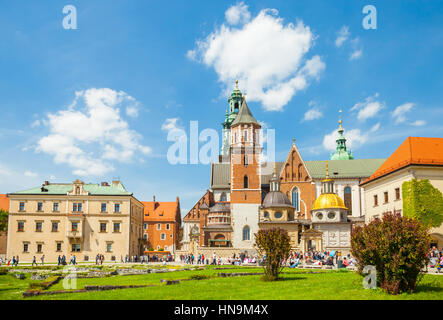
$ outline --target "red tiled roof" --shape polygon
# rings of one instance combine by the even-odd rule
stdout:
[[[9,210],[9,199],[6,194],[0,194],[0,210],[10,211]]]
[[[179,210],[179,201],[173,202],[165,202],[149,201],[151,202],[142,201],[144,208],[144,221],[176,221],[178,218],[180,221],[180,214],[177,215],[177,210]]]
[[[411,165],[443,165],[443,138],[413,137],[408,137],[376,171],[366,180],[360,185],[362,185],[379,178],[404,167]]]

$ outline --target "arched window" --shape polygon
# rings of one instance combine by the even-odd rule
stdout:
[[[348,214],[352,214],[352,191],[351,187],[348,186],[344,188],[344,201],[345,205],[348,209]]]
[[[244,242],[246,240],[250,240],[250,228],[249,226],[245,226],[243,229],[243,238]]]
[[[244,187],[245,189],[248,188],[248,177],[246,174],[244,177]]]
[[[248,156],[246,155],[244,155],[244,165],[247,166],[248,164]]]
[[[295,188],[292,191],[292,206],[294,206],[296,211],[300,211],[300,200],[299,189],[297,187],[293,187]]]
[[[80,187],[77,186],[76,189],[76,195],[79,195],[80,193]]]
[[[221,196],[220,197],[220,201],[227,201],[227,196],[225,192],[222,192]]]
[[[245,129],[244,134],[244,141],[248,141],[248,133]]]

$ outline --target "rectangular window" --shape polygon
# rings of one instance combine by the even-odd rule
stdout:
[[[115,204],[114,207],[114,212],[118,213],[119,211],[120,213],[120,204]]]
[[[78,212],[82,212],[82,203],[78,203]]]
[[[42,232],[42,222],[36,222],[36,232]]]
[[[388,199],[389,201],[388,196],[388,192],[384,192],[384,203],[388,203]]]
[[[166,224],[166,230],[170,230],[170,224]]]
[[[395,190],[396,200],[400,200],[400,188],[396,188]]]
[[[30,251],[28,251],[29,249],[29,244],[28,243],[24,243],[23,246],[23,252],[26,253]]]
[[[59,210],[59,203],[53,203],[53,210],[54,212],[58,212]]]
[[[100,232],[106,232],[106,223],[100,223]]]
[[[102,213],[107,211],[107,204],[105,203],[101,203],[101,211]]]
[[[143,237],[146,241],[148,238],[148,234],[145,233],[143,236]]]
[[[61,242],[57,242],[56,245],[56,251],[58,252],[62,251],[61,250],[62,243]]]
[[[42,244],[37,244],[37,253],[42,253]]]
[[[81,247],[80,244],[72,244],[71,248],[72,250],[72,252],[79,252],[81,251]]]
[[[114,232],[118,233],[119,231],[120,233],[120,223],[114,223]]]
[[[378,206],[378,196],[376,195],[374,195],[374,206]]]
[[[147,224],[145,222],[144,227],[145,231],[147,228]]]
[[[157,230],[161,230],[161,224],[157,224]]]
[[[58,232],[58,222],[52,222],[52,232]]]
[[[77,203],[73,203],[73,212],[77,212]]]
[[[163,233],[161,235],[161,240],[165,240],[166,239],[166,235],[167,234]]]
[[[18,221],[18,227],[17,231],[19,232],[23,232],[24,230],[24,222],[22,221]]]
[[[40,212],[43,210],[43,203],[42,202],[38,202],[37,205],[37,211]]]
[[[112,244],[111,243],[107,243],[107,252],[112,252]]]
[[[73,212],[82,212],[82,203],[73,203]]]
[[[20,202],[19,205],[19,211],[25,211],[25,202]]]
[[[74,232],[78,231],[78,222],[72,222],[71,225],[71,230],[72,232],[76,231]]]

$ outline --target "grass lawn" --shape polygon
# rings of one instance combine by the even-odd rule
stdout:
[[[259,275],[232,277],[216,277],[219,272],[253,272],[262,273],[262,268],[249,268],[235,267],[225,270],[217,270],[210,267],[206,270],[194,271],[179,271],[167,273],[158,273],[138,275],[118,276],[103,278],[77,279],[78,290],[87,285],[157,285],[152,287],[80,293],[62,294],[32,297],[25,300],[50,300],[71,299],[75,300],[112,299],[129,299],[133,300],[144,299],[160,299],[171,300],[175,299],[192,300],[211,299],[220,300],[239,300],[243,299],[260,300],[299,299],[374,299],[424,299],[443,300],[443,276],[426,274],[415,293],[393,296],[386,294],[379,289],[373,290],[365,290],[362,285],[362,277],[350,271],[285,269],[281,280],[274,282],[265,282],[261,280]],[[0,299],[22,299],[22,293],[27,290],[31,282],[29,273],[23,281],[9,275],[0,275]],[[167,285],[159,283],[161,279],[188,279],[193,275],[201,275],[210,276],[210,279],[183,281],[175,285]],[[62,290],[64,285],[60,282],[48,290]]]

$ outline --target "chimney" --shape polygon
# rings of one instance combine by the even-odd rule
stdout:
[[[156,202],[155,195],[153,197],[153,202],[155,203]]]
[[[110,185],[106,182],[101,182],[101,186],[108,186]]]
[[[44,186],[48,186],[50,184],[49,181],[44,181]]]

